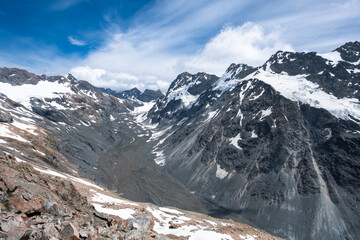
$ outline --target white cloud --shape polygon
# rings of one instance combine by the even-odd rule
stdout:
[[[210,40],[200,52],[183,60],[180,64],[181,68],[194,72],[201,71],[221,75],[231,63],[245,63],[249,65],[257,66],[261,65],[274,53],[279,50],[293,51],[293,48],[288,44],[283,42],[280,36],[280,32],[274,30],[266,32],[264,28],[259,25],[251,23],[246,23],[241,26],[235,27],[225,27],[220,33]]]
[[[249,0],[202,0],[196,1],[185,0],[173,2],[159,1],[150,8],[140,13],[135,25],[126,32],[116,29],[110,36],[105,44],[99,49],[92,52],[80,65],[103,69],[112,73],[127,73],[142,79],[141,75],[153,76],[158,81],[170,83],[180,72],[187,71],[192,73],[205,72],[221,75],[231,63],[244,63],[255,66],[261,65],[273,54],[278,50],[297,51],[311,50],[328,51],[350,40],[354,34],[358,36],[357,32],[349,31],[345,34],[338,34],[340,28],[345,30],[344,26],[352,26],[351,20],[358,19],[359,0],[349,0],[344,4],[338,4],[336,0],[311,2],[307,1],[293,3],[279,0],[275,8],[272,2],[262,4],[252,9],[254,2]],[[131,81],[118,79],[123,86],[130,83],[140,87],[145,85],[149,87],[150,81]],[[231,22],[231,26],[225,27],[220,32],[209,37],[209,33],[226,25]],[[203,42],[197,40],[206,36],[210,40]],[[244,23],[244,19],[252,19],[253,23]],[[156,84],[163,90],[168,87],[160,87],[164,84]],[[314,49],[317,45],[321,49]]]
[[[274,53],[278,50],[292,50],[291,46],[283,42],[280,37],[280,32],[273,30],[266,30],[257,24],[249,23],[245,23],[244,25],[236,27],[226,27],[209,41],[202,50],[184,55],[174,54],[170,54],[167,49],[163,49],[163,40],[156,39],[146,40],[138,40],[136,35],[132,33],[126,34],[116,33],[112,37],[102,49],[93,52],[85,59],[81,65],[72,69],[71,72],[74,76],[81,79],[85,79],[97,86],[108,87],[119,89],[128,89],[132,87],[137,87],[140,89],[149,88],[165,90],[173,79],[182,72],[187,71],[194,73],[199,72],[205,72],[220,75],[224,72],[231,63],[245,63],[257,66],[262,64]]]
[[[154,76],[148,75],[144,75],[140,74],[137,76],[128,73],[122,72],[110,72],[103,69],[97,68],[92,68],[88,66],[78,66],[70,70],[70,73],[80,80],[85,80],[96,86],[100,87],[111,88],[115,90],[119,90],[130,89],[136,87],[141,90],[143,90],[147,88],[152,89],[164,89],[168,86],[168,82],[163,81]]]
[[[71,44],[78,46],[85,46],[87,43],[84,41],[77,39],[72,36],[69,36],[68,39]]]
[[[360,0],[347,0],[341,3],[337,0],[320,0],[315,2],[310,0],[294,1],[277,0],[273,2],[263,2],[259,4],[250,0],[192,0],[170,1],[158,0],[148,5],[123,25],[104,12],[104,17],[109,27],[101,30],[101,46],[91,50],[87,55],[65,54],[59,49],[50,48],[44,52],[44,45],[26,54],[12,52],[10,57],[0,53],[0,62],[4,65],[14,64],[38,72],[65,74],[70,69],[77,78],[87,80],[97,86],[110,87],[116,89],[126,89],[134,87],[166,90],[169,84],[180,72],[187,71],[194,73],[202,71],[221,75],[232,62],[259,66],[278,50],[292,50],[301,51],[305,50],[330,51],[348,41],[358,40],[360,35],[358,29]],[[56,1],[56,9],[66,9],[83,0]],[[68,40],[73,44],[81,46],[87,44],[74,36],[69,36]],[[93,39],[88,34],[84,39]],[[250,20],[254,23],[243,23]],[[36,46],[36,42],[28,45]]]

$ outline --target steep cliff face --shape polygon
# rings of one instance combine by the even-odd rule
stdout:
[[[166,130],[156,146],[156,151],[162,153],[161,161],[155,158],[161,168],[198,195],[233,212],[237,212],[242,216],[261,227],[280,235],[294,239],[356,239],[359,235],[359,211],[356,206],[360,199],[358,175],[360,168],[360,108],[358,90],[360,82],[359,69],[359,44],[356,42],[347,44],[328,54],[279,52],[272,56],[263,66],[256,68],[233,64],[222,77],[200,93],[189,103],[188,98],[180,97],[175,104],[166,98],[159,100],[147,116],[153,122],[159,123],[158,127]],[[166,96],[172,96],[176,90],[170,88]],[[193,83],[184,83],[182,89],[188,89]]]
[[[156,101],[158,99],[164,96],[164,94],[159,90],[155,91],[155,90],[146,89],[142,92],[136,88],[131,88],[133,89],[118,92],[113,90],[109,88],[98,88],[103,92],[109,94],[122,99],[130,99],[134,100],[138,99],[139,101],[146,102]]]
[[[2,126],[10,131],[16,129],[24,131],[28,131],[31,138],[36,138],[37,135],[26,129],[26,124],[28,124],[40,127],[50,136],[53,146],[57,150],[75,166],[88,176],[96,177],[98,174],[95,168],[100,155],[113,144],[117,142],[119,137],[117,133],[117,129],[120,124],[118,119],[121,114],[128,112],[133,109],[134,103],[129,100],[122,100],[102,92],[97,88],[85,81],[78,81],[72,75],[64,76],[39,76],[32,74],[20,69],[10,69],[2,68],[0,71],[1,75],[0,80],[0,90],[3,95],[0,102],[1,109],[0,111],[11,116],[16,119],[15,123],[10,123]],[[54,164],[61,161],[54,158]],[[17,79],[15,82],[9,81],[13,78]],[[29,140],[29,145],[33,142]],[[21,129],[22,125],[25,129]]]

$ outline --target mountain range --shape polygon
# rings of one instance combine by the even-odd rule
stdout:
[[[143,102],[150,102],[158,99],[159,98],[163,97],[165,95],[159,90],[155,91],[155,90],[146,89],[142,92],[136,88],[133,88],[129,90],[126,90],[118,92],[113,90],[109,88],[98,88],[105,93],[107,93],[116,97],[124,99],[137,99]]]
[[[119,93],[108,89],[99,89],[84,81],[75,79],[72,75],[62,76],[39,76],[20,69],[0,68],[0,150],[5,154],[29,163],[48,167],[59,173],[84,177],[105,187],[132,201],[153,203],[159,206],[170,206],[185,210],[198,212],[219,218],[229,218],[264,230],[276,236],[288,239],[360,239],[360,227],[360,183],[360,42],[349,42],[327,54],[311,52],[277,52],[261,66],[254,67],[243,64],[231,64],[221,77],[205,73],[192,74],[184,72],[173,81],[165,95],[160,92],[133,89]],[[237,239],[232,234],[230,239]]]

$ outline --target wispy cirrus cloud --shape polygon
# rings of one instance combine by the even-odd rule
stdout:
[[[259,66],[278,50],[290,50],[299,51],[314,50],[323,52],[332,50],[345,42],[360,39],[360,0],[326,0],[312,1],[308,0],[296,1],[276,0],[272,1],[252,0],[186,0],[172,1],[159,0],[151,2],[125,22],[115,10],[117,1],[108,1],[115,3],[103,16],[103,20],[106,24],[95,34],[101,37],[96,47],[91,46],[93,36],[82,32],[75,33],[67,39],[72,45],[83,46],[87,44],[84,48],[71,48],[79,50],[79,55],[66,56],[58,54],[62,49],[51,48],[44,54],[36,51],[32,53],[45,61],[36,60],[36,64],[28,57],[30,66],[34,69],[57,69],[48,59],[57,59],[56,63],[61,64],[61,59],[72,73],[78,78],[88,80],[98,86],[111,87],[117,89],[125,89],[133,87],[143,88],[158,88],[165,90],[170,82],[180,73],[184,71],[196,72],[203,71],[221,75],[232,62],[241,62]],[[66,0],[58,9],[80,6],[80,0]],[[80,51],[85,48],[90,49],[85,55]],[[59,65],[57,72],[65,68]],[[81,39],[77,38],[75,34],[79,34]],[[26,56],[32,55],[29,51]]]
[[[185,0],[170,3],[166,1],[159,1],[151,8],[140,13],[138,18],[133,19],[136,24],[127,31],[116,30],[100,50],[93,51],[82,63],[90,68],[99,68],[114,73],[119,72],[134,75],[145,74],[166,82],[173,80],[179,72],[186,71],[194,72],[203,71],[221,75],[232,62],[242,62],[257,66],[263,63],[274,53],[278,50],[291,50],[302,51],[318,47],[330,51],[333,47],[355,38],[359,33],[346,32],[340,37],[335,34],[342,27],[349,25],[349,20],[358,19],[358,0],[352,0],[338,6],[337,1],[323,1],[311,2],[306,0],[301,2],[289,2],[281,0],[265,4],[261,1],[191,1]],[[137,80],[119,78],[115,81],[123,86],[136,84]],[[251,19],[253,23],[245,22],[246,18]],[[252,13],[247,15],[247,9],[251,9]],[[152,21],[147,21],[147,16],[151,16]]]
[[[51,10],[60,11],[67,9],[80,2],[84,0],[58,0],[54,2],[50,5],[50,8]]]
[[[84,46],[88,44],[84,41],[78,39],[72,36],[69,36],[68,39],[71,44],[78,46]]]
[[[215,37],[208,41],[202,49],[185,55],[161,51],[161,40],[159,43],[144,41],[135,45],[133,41],[129,40],[127,35],[120,34],[115,36],[108,44],[106,48],[94,52],[86,58],[84,62],[85,66],[79,66],[72,69],[71,73],[79,78],[86,79],[96,85],[104,87],[112,87],[116,89],[128,89],[134,87],[141,89],[152,87],[152,88],[165,90],[169,84],[169,80],[174,79],[176,75],[184,71],[195,72],[206,72],[214,74],[221,75],[232,62],[244,62],[256,66],[260,65],[272,55],[276,50],[294,50],[290,45],[282,42],[279,32],[267,31],[257,24],[250,23],[246,23],[241,26],[235,27],[227,27],[221,30]],[[97,68],[93,67],[88,66],[97,66]]]

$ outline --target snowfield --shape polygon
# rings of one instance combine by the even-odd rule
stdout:
[[[27,108],[31,109],[30,99],[33,98],[45,99],[46,98],[56,98],[64,94],[69,93],[73,93],[70,87],[70,83],[66,83],[62,84],[57,82],[41,81],[35,85],[29,84],[25,84],[18,86],[13,86],[8,83],[4,83],[0,82],[0,92],[4,94],[9,98],[22,104]]]

